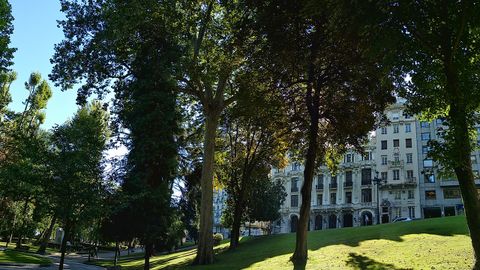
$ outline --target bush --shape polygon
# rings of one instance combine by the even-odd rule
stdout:
[[[220,241],[223,241],[223,235],[219,233],[215,233],[213,236],[213,241],[214,245],[218,245],[222,242]]]

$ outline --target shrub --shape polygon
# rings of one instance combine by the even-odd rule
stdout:
[[[215,233],[213,236],[213,241],[214,245],[218,245],[222,242],[220,241],[223,241],[223,235],[219,233]]]

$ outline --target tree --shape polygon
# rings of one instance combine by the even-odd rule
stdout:
[[[407,99],[407,108],[411,114],[418,113],[427,119],[442,118],[447,129],[443,131],[442,141],[432,142],[433,150],[432,155],[447,170],[455,172],[461,190],[466,216],[476,260],[473,269],[480,269],[480,204],[472,170],[470,155],[475,146],[471,135],[477,122],[480,101],[478,93],[479,52],[480,6],[476,1],[421,1],[398,1],[394,2],[380,1],[372,5],[357,4],[342,6],[343,14],[349,16],[359,31],[366,35],[375,32],[375,37],[372,37],[371,51],[383,54],[384,65],[390,68],[392,77],[396,79],[396,84],[399,94]],[[364,14],[367,9],[370,15]]]
[[[12,22],[14,18],[11,13],[11,6],[8,0],[2,0],[0,3],[0,73],[7,72],[9,67],[13,64],[12,60],[13,58],[13,54],[17,49],[10,47],[10,36],[13,32],[13,26]]]
[[[261,221],[272,222],[280,218],[280,209],[286,198],[288,194],[286,193],[285,188],[283,184],[279,182],[274,182],[268,177],[256,182],[252,194],[247,204],[246,210],[247,214],[247,218],[250,222],[257,221]]]
[[[292,122],[296,124],[292,130],[301,130],[306,135],[299,134],[299,149],[305,160],[304,181],[301,191],[302,199],[296,239],[296,247],[291,261],[303,263],[307,260],[307,227],[310,213],[311,191],[314,173],[319,161],[324,162],[326,153],[330,150],[340,153],[347,147],[361,148],[368,132],[373,129],[386,105],[394,100],[391,94],[391,86],[378,59],[367,58],[361,37],[347,28],[343,28],[344,24],[331,24],[327,1],[321,1],[321,5],[315,5],[314,1],[277,2],[273,1],[253,2],[249,4],[256,8],[256,21],[260,34],[256,35],[266,39],[259,57],[265,59],[263,67],[273,78],[274,86],[282,92],[291,109]]]
[[[32,202],[35,207],[47,198],[43,196],[46,190],[44,184],[46,179],[50,177],[50,171],[48,164],[49,134],[39,128],[44,121],[44,110],[52,94],[51,90],[47,82],[37,73],[32,73],[29,79],[25,84],[29,93],[25,102],[25,107],[22,113],[15,113],[8,110],[6,106],[10,101],[9,88],[10,84],[17,76],[13,73],[3,74],[5,80],[2,88],[3,110],[1,127],[2,133],[1,138],[2,142],[1,147],[0,171],[1,179],[0,184],[5,196],[18,203],[22,203],[22,211],[14,217],[12,232],[16,230],[18,234],[17,246],[21,245],[23,236],[32,230]]]
[[[64,227],[65,234],[61,246],[61,256],[59,270],[63,269],[63,265],[67,242],[76,230],[88,224],[102,213],[102,206],[105,195],[105,184],[102,178],[103,167],[102,163],[103,155],[110,132],[108,128],[108,115],[100,102],[95,101],[80,108],[72,119],[62,125],[54,127],[52,139],[55,154],[52,165],[54,170],[53,184],[54,203],[58,216]]]
[[[241,223],[247,218],[246,211],[247,205],[254,195],[255,187],[263,181],[267,180],[272,166],[280,167],[285,158],[288,146],[287,139],[288,129],[284,124],[286,120],[286,110],[279,101],[274,94],[268,92],[268,88],[255,76],[254,71],[248,71],[237,75],[239,94],[236,106],[228,109],[224,115],[224,119],[221,128],[220,139],[224,142],[220,147],[218,158],[222,160],[218,163],[221,171],[216,174],[228,195],[226,213],[229,217],[231,228],[230,249],[234,249],[239,245],[240,229]]]
[[[156,41],[163,39],[173,43],[177,49],[181,51],[181,56],[174,61],[176,67],[171,70],[176,79],[177,90],[188,94],[201,104],[205,125],[202,178],[201,185],[202,195],[199,242],[196,262],[200,264],[210,264],[213,260],[212,216],[215,140],[220,116],[224,109],[236,100],[236,89],[231,87],[237,71],[246,64],[243,45],[249,42],[249,30],[242,27],[243,19],[248,17],[239,6],[239,2],[207,1],[135,1],[101,0],[82,2],[62,0],[62,9],[66,14],[66,20],[59,22],[65,33],[65,40],[56,46],[56,52],[51,61],[55,64],[51,77],[63,89],[67,89],[80,82],[85,82],[79,90],[79,101],[82,102],[93,92],[104,95],[113,84],[131,78],[131,63],[137,59],[136,54],[141,44],[151,42],[159,47],[150,47],[152,56],[166,48]]]

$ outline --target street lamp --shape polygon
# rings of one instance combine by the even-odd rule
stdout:
[[[383,185],[387,183],[386,179],[382,179],[378,177],[379,172],[377,171],[375,171],[375,176],[372,181],[375,183],[376,187],[377,208],[377,224],[380,224],[380,213],[379,196],[379,189],[380,185]]]

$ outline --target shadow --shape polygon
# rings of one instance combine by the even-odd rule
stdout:
[[[368,257],[353,253],[349,253],[349,258],[346,264],[356,270],[410,270],[414,268],[397,268],[394,266],[395,265],[378,262]]]
[[[191,264],[195,256],[195,249],[188,252],[158,258],[152,265],[157,269],[206,269],[210,270],[221,269],[244,269],[266,260],[275,258],[274,262],[282,268],[305,269],[305,264],[294,264],[284,255],[292,254],[295,246],[295,233],[256,237],[248,239],[242,239],[241,244],[234,250],[228,250],[228,244],[221,248],[216,248],[215,253],[214,264],[206,266],[198,265],[192,266]],[[443,236],[468,235],[468,230],[464,216],[449,217],[419,220],[409,222],[358,227],[312,231],[308,232],[308,247],[310,251],[318,250],[329,246],[344,245],[351,247],[357,247],[363,242],[371,240],[387,240],[400,242],[404,241],[403,237],[407,235],[423,234]],[[390,264],[385,264],[364,256],[350,253],[348,259],[344,259],[344,266],[356,269],[399,269]]]

